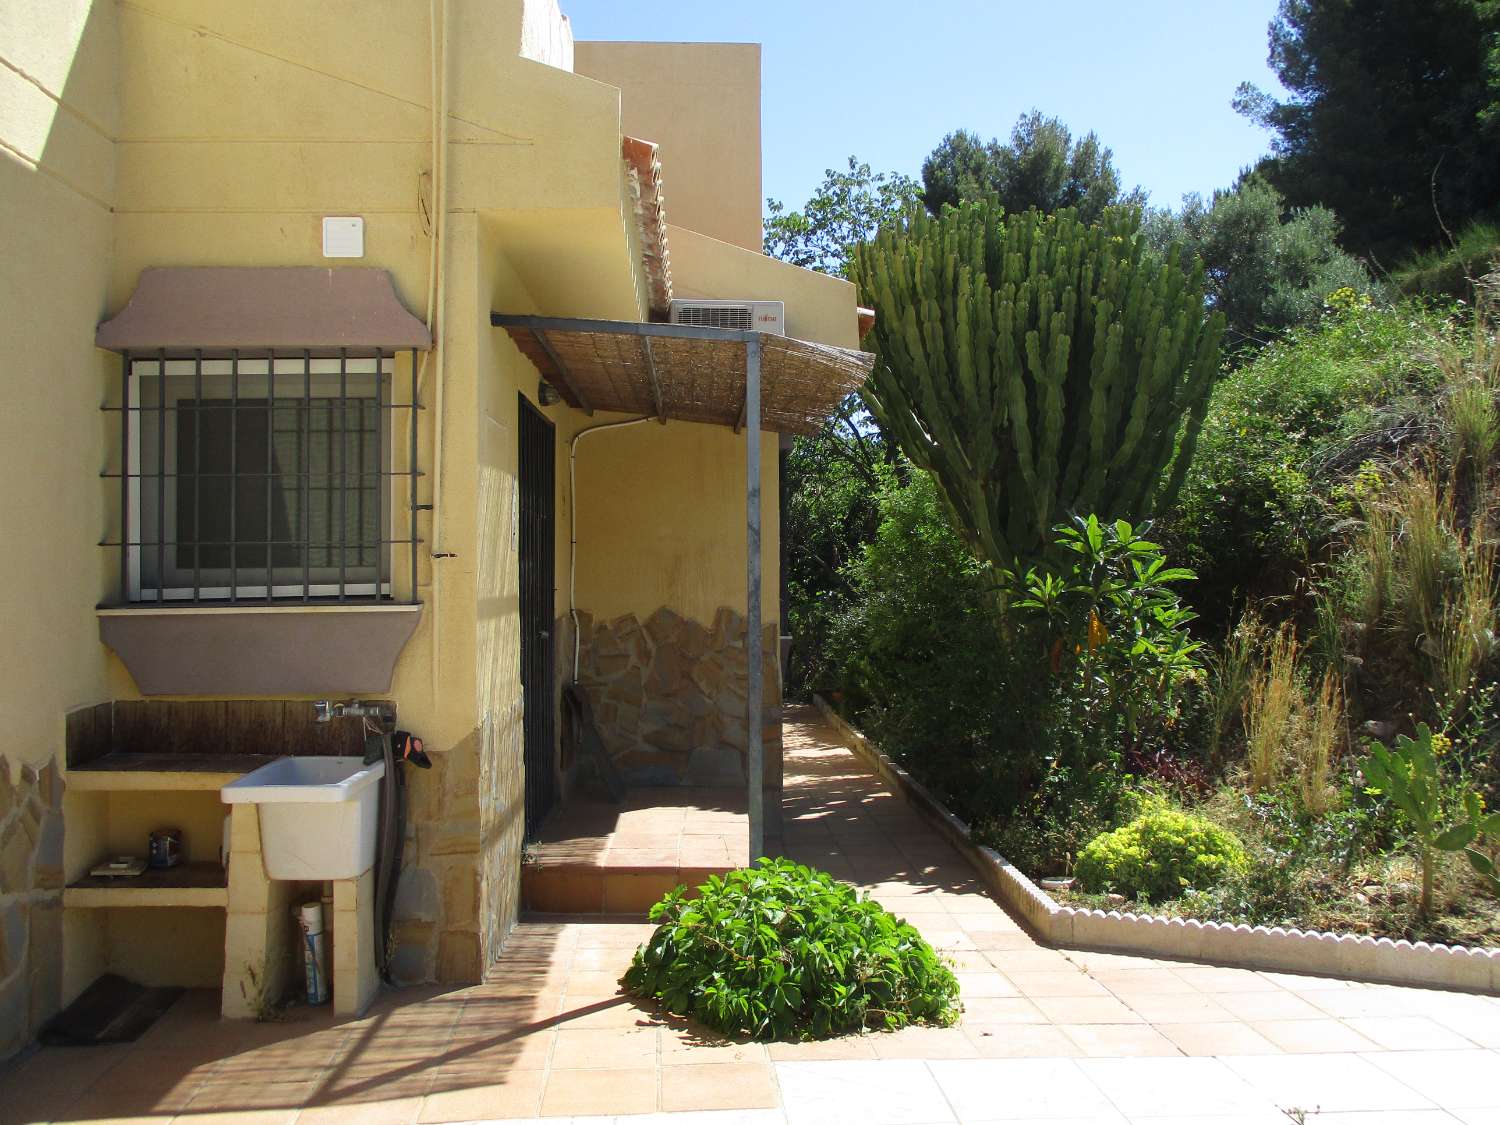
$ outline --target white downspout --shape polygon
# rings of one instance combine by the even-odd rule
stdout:
[[[583,429],[574,434],[569,445],[569,489],[568,500],[570,524],[569,593],[569,612],[574,635],[574,649],[572,682],[576,684],[579,680],[580,648],[580,634],[576,601],[577,525],[576,459],[579,440],[586,435],[610,429],[634,425],[653,420],[650,415],[636,418],[604,423]]]
[[[431,536],[433,627],[430,667],[432,692],[436,695],[440,671],[442,605],[441,600],[441,561],[449,555],[443,550],[441,529],[444,434],[444,374],[446,350],[440,336],[445,330],[449,66],[447,62],[449,43],[449,0],[431,0],[433,60],[432,79],[434,110],[433,146],[434,152],[433,206],[435,211],[434,233],[430,250],[431,269],[428,302],[428,326],[432,334],[435,357],[432,364],[433,396],[433,472],[430,522]]]

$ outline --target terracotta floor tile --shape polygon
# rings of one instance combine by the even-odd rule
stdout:
[[[724,1110],[774,1109],[779,1103],[773,1072],[768,1063],[721,1063],[663,1068],[660,1079],[660,1109],[664,1112]]]
[[[982,1057],[1001,1058],[1042,1057],[1067,1057],[1082,1054],[1081,1048],[1058,1027],[1048,1024],[965,1024],[963,1030]]]
[[[871,1042],[878,1059],[941,1059],[978,1057],[979,1051],[959,1027],[935,1028],[917,1026],[904,1028],[893,1032],[872,1033]]]
[[[432,1092],[423,1099],[417,1118],[417,1122],[430,1123],[495,1119],[529,1118],[537,1116],[546,1082],[546,1073],[541,1070],[510,1073],[501,1082]]]
[[[1277,1020],[1325,1019],[1328,1015],[1303,997],[1284,991],[1271,992],[1211,993],[1213,1000],[1236,1018],[1249,1021]]]
[[[1044,997],[1107,997],[1110,993],[1104,986],[1087,974],[1076,970],[1034,972],[1028,971],[1011,972],[1006,975],[1019,993],[1031,998]]]
[[[615,997],[621,993],[620,979],[622,972],[605,970],[575,972],[568,977],[565,985],[564,996],[572,1004],[579,997],[598,999]]]
[[[583,972],[604,972],[613,974],[617,979],[630,964],[632,948],[612,947],[614,948],[580,949],[575,955],[572,962],[573,970]]]
[[[1059,1029],[1077,1044],[1083,1054],[1090,1057],[1127,1057],[1178,1056],[1182,1054],[1177,1045],[1153,1027],[1141,1025],[1097,1024],[1060,1024]]]
[[[471,1040],[455,1040],[440,1054],[434,1055],[428,1062],[444,1071],[463,1072],[543,1069],[549,1064],[557,1033],[550,1028],[530,1034],[495,1037]]]
[[[1442,1026],[1429,1018],[1417,1016],[1350,1017],[1342,1022],[1349,1028],[1387,1050],[1464,1050],[1474,1048],[1477,1044],[1458,1032]],[[1500,1012],[1496,1020],[1500,1023]]]
[[[662,1066],[765,1062],[768,1058],[767,1045],[759,1042],[728,1040],[714,1034],[680,1030],[671,1026],[658,1029],[658,1057]]]
[[[296,1125],[409,1125],[416,1121],[422,1102],[421,1097],[407,1097],[397,1099],[356,1104],[328,1105],[314,1105],[304,1108],[296,1119]]]
[[[553,1070],[548,1073],[540,1111],[543,1116],[560,1116],[617,1115],[653,1112],[657,1110],[658,1068],[584,1070]]]
[[[1183,965],[1174,970],[1185,982],[1205,992],[1216,993],[1275,991],[1280,987],[1275,982],[1255,971],[1246,969]]]
[[[1249,1026],[1287,1053],[1323,1053],[1365,1051],[1374,1051],[1379,1049],[1374,1042],[1359,1034],[1340,1021],[1331,1019],[1323,1020],[1302,1019],[1298,1020],[1252,1021]]]
[[[985,1024],[1034,1023],[1038,1024],[1050,1022],[1033,1001],[1023,998],[1000,997],[996,998],[977,998],[965,1003],[964,1021]]]
[[[1114,996],[1094,996],[1035,997],[1032,1001],[1047,1020],[1059,1024],[1130,1024],[1145,1023],[1144,1018]]]
[[[1124,997],[1139,995],[1172,995],[1191,994],[1201,991],[1172,970],[1159,968],[1132,970],[1089,969],[1087,974],[1115,994]],[[1238,995],[1265,995],[1261,993],[1243,993]]]
[[[65,1115],[60,1113],[56,1119],[88,1123],[92,1125],[102,1121],[127,1122],[167,1122],[187,1107],[191,1094],[157,1095],[143,1091],[98,1092],[89,1090],[68,1105]],[[0,1120],[9,1121],[8,1117],[0,1113]]]
[[[876,1057],[871,1035],[851,1035],[828,1040],[790,1043],[785,1041],[767,1044],[768,1057],[774,1062],[811,1061],[841,1061],[872,1060]]]
[[[194,1125],[294,1125],[300,1110],[294,1109],[261,1109],[214,1111],[201,1112],[194,1110],[183,1116]]]
[[[563,1029],[558,1032],[551,1056],[551,1067],[564,1070],[601,1069],[626,1069],[656,1065],[658,1057],[657,1028],[637,1028]]]
[[[185,1106],[183,1112],[194,1115],[214,1113],[229,1113],[256,1110],[299,1110],[320,1088],[316,1081],[300,1081],[285,1083],[276,1083],[257,1078],[253,1080],[225,1080],[206,1083],[200,1086]]]
[[[955,975],[960,984],[961,996],[965,1001],[978,998],[1011,997],[1019,995],[1017,988],[1003,975],[997,972],[957,972]]]
[[[1119,998],[1150,1023],[1214,1023],[1237,1022],[1239,1017],[1218,1002],[1216,998],[1200,993],[1155,995],[1125,993]]]
[[[1281,1049],[1249,1026],[1240,1022],[1198,1022],[1194,1023],[1155,1023],[1155,1028],[1169,1039],[1185,1054],[1191,1056],[1216,1056],[1270,1054],[1281,1053]]]

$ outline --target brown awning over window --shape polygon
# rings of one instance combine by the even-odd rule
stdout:
[[[778,335],[669,324],[549,318],[491,313],[492,324],[505,330],[570,406],[580,409],[631,413],[739,428],[744,422],[746,386],[746,343],[753,335],[761,341],[760,409],[762,429],[797,434],[814,434],[843,398],[863,385],[875,360],[872,354]]]
[[[143,270],[135,291],[124,309],[96,329],[96,346],[115,351],[237,349],[252,351],[292,350],[430,348],[432,340],[426,326],[400,303],[388,271],[366,268],[275,267],[162,267]]]

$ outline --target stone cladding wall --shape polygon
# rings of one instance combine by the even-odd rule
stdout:
[[[63,822],[62,813],[63,778],[55,760],[40,768],[0,758],[0,1060],[31,1042],[42,1023],[57,1011],[61,1002],[62,955]]]
[[[588,613],[579,614],[580,680],[587,690],[608,752],[631,785],[741,786],[745,783],[747,646],[745,617],[728,607],[720,607],[708,626],[662,606],[643,622],[634,614],[596,622]],[[763,693],[762,721],[767,776],[779,791],[781,752],[781,684],[778,657],[778,628],[775,622],[765,624],[762,647]]]

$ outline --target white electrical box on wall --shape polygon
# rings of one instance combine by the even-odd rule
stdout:
[[[364,254],[364,221],[362,217],[324,217],[322,221],[323,256],[333,258],[361,258]]]

